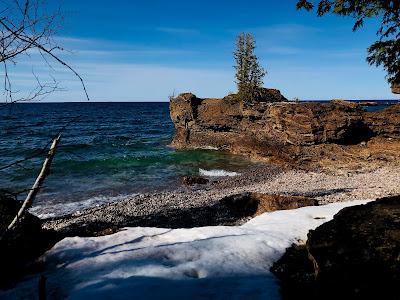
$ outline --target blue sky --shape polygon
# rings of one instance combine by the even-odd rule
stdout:
[[[69,51],[62,54],[63,58],[74,66],[85,80],[92,101],[168,101],[168,95],[190,90],[201,97],[220,97],[236,90],[232,55],[236,35],[243,31],[253,33],[257,42],[256,52],[262,64],[268,71],[264,86],[280,89],[284,95],[291,99],[296,97],[307,100],[340,98],[353,99],[396,98],[390,93],[383,70],[368,65],[365,61],[366,49],[376,38],[377,22],[370,20],[358,33],[351,32],[353,20],[332,16],[317,18],[314,14],[295,10],[296,0],[272,1],[262,0],[246,1],[242,0],[164,1],[160,0],[142,1],[64,0],[61,5],[66,20],[57,34],[58,41]],[[59,80],[64,90],[48,97],[45,101],[84,101],[84,96],[77,80],[69,73],[56,68],[53,75]],[[14,78],[21,87],[29,83],[28,77],[33,64],[36,73],[45,71],[37,61],[26,61],[15,68]]]

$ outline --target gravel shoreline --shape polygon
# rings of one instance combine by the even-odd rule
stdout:
[[[250,169],[235,177],[213,180],[208,184],[203,186],[183,187],[177,191],[137,195],[122,201],[84,210],[74,214],[44,221],[44,228],[54,230],[65,236],[81,235],[82,236],[107,234],[128,226],[157,227],[168,227],[172,228],[219,225],[239,225],[249,219],[236,217],[229,215],[220,204],[220,200],[224,197],[245,192],[256,192],[260,193],[311,197],[317,200],[321,204],[343,201],[375,199],[400,193],[400,167],[390,165],[371,171],[364,171],[360,173],[343,172],[342,174],[331,174],[315,171],[292,170],[286,171],[270,165],[262,165]]]

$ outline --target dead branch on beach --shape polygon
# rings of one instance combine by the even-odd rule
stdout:
[[[27,210],[31,207],[34,201],[36,196],[40,189],[45,179],[49,173],[52,162],[56,152],[57,146],[60,140],[60,135],[54,139],[51,146],[47,156],[44,162],[40,172],[22,205],[17,214],[10,224],[8,226],[6,230],[3,234],[0,239],[1,240],[7,232],[11,231],[16,225],[20,219],[22,219]]]

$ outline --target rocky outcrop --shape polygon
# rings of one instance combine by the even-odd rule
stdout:
[[[375,112],[368,112],[364,113],[364,122],[373,133],[374,135],[379,136],[390,138],[400,138],[400,104],[396,104],[385,109],[381,111]]]
[[[250,106],[244,106],[236,99],[235,95],[230,95],[222,99],[201,99],[190,93],[186,93],[170,100],[170,114],[176,130],[172,146],[179,148],[213,147],[224,150],[274,162],[294,165],[308,160],[312,162],[318,161],[320,155],[332,160],[336,160],[335,156],[342,157],[348,150],[341,146],[350,146],[365,143],[376,137],[391,138],[400,138],[400,124],[399,113],[400,105],[393,106],[383,111],[375,113],[367,113],[359,104],[340,100],[336,100],[326,103],[310,102],[306,103],[288,102],[257,102]],[[332,156],[326,155],[333,151]],[[335,149],[332,145],[339,145]]]
[[[302,299],[302,295],[310,299],[398,299],[398,288],[400,284],[400,196],[395,196],[378,200],[365,205],[346,208],[339,212],[333,220],[324,224],[308,234],[308,240],[305,247],[297,246],[290,248],[282,259],[276,263],[272,270],[282,281],[283,295],[285,299]]]

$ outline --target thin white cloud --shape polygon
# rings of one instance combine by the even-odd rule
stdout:
[[[280,34],[297,34],[302,34],[319,33],[324,31],[321,28],[299,24],[287,23],[289,24],[277,24],[269,26],[254,28],[258,32],[262,32]]]
[[[299,24],[283,23],[285,24],[276,24],[268,26],[257,27],[253,27],[242,29],[231,29],[230,32],[237,34],[241,32],[249,32],[254,34],[257,36],[267,36],[271,38],[274,37],[282,38],[285,37],[300,37],[306,35],[320,33],[324,31],[321,28],[310,26]]]
[[[94,60],[107,57],[108,59],[119,58],[126,58],[138,56],[142,57],[165,56],[171,56],[192,55],[198,53],[198,51],[178,48],[162,47],[157,47],[138,44],[128,43],[118,41],[114,41],[95,39],[89,39],[83,38],[83,39],[71,37],[56,37],[56,40],[67,50],[59,54],[66,56],[74,56],[80,60]]]
[[[191,91],[202,97],[221,97],[236,90],[234,79],[234,71],[230,64],[225,67],[210,66],[206,67],[178,67],[168,59],[155,62],[150,58],[162,55],[168,58],[194,52],[190,49],[171,49],[159,47],[146,47],[110,41],[104,41],[67,37],[63,37],[66,49],[72,49],[72,53],[63,53],[66,59],[84,79],[92,101],[168,101],[168,97],[174,90],[178,92]],[[384,73],[380,70],[369,67],[364,61],[363,55],[356,59],[352,58],[365,49],[340,49],[333,51],[325,49],[304,49],[279,40],[271,42],[271,38],[260,39],[263,45],[258,48],[262,62],[267,64],[269,74],[265,81],[267,87],[279,88],[289,98],[297,97],[304,99],[357,98],[392,97],[384,78]],[[60,81],[60,85],[68,91],[53,94],[45,101],[84,101],[85,99],[79,80],[70,72],[55,63],[54,70],[50,70],[39,57],[32,54],[16,66],[13,73],[17,85],[26,86],[32,69],[44,78],[48,78],[49,72]],[[295,26],[269,28],[277,32],[284,32],[290,28],[303,32],[314,29]],[[124,58],[147,55],[151,64],[135,63]],[[302,55],[304,59],[289,59],[297,55]],[[119,56],[124,59],[115,60]]]
[[[188,35],[199,34],[200,32],[199,30],[188,28],[167,27],[159,27],[155,29],[160,32],[171,34]]]

